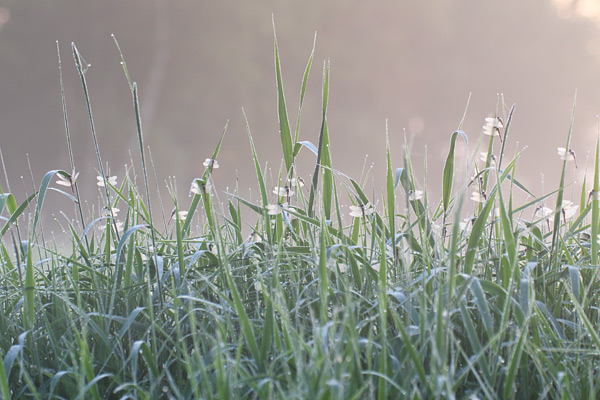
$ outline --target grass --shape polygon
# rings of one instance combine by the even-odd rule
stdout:
[[[130,86],[142,160],[143,186],[131,170],[119,185],[102,175],[104,209],[86,221],[89,210],[82,210],[71,148],[66,102],[62,95],[71,171],[53,170],[44,175],[37,193],[20,202],[10,193],[0,194],[2,218],[0,260],[0,398],[205,398],[374,399],[403,398],[599,398],[600,352],[600,285],[598,274],[599,182],[600,144],[596,150],[591,193],[583,186],[579,208],[564,202],[566,172],[572,165],[566,154],[557,187],[547,195],[535,196],[517,180],[518,152],[512,159],[504,152],[513,112],[500,103],[496,116],[488,121],[488,152],[483,163],[471,155],[465,177],[455,164],[455,148],[469,139],[460,127],[449,136],[449,152],[442,176],[442,198],[436,203],[418,188],[407,148],[401,155],[401,167],[394,166],[392,149],[387,145],[385,186],[380,198],[367,196],[357,181],[333,169],[327,123],[329,65],[324,63],[322,122],[318,144],[300,140],[301,107],[313,59],[312,52],[302,79],[295,133],[290,130],[278,50],[275,44],[278,109],[284,168],[273,194],[265,176],[248,125],[248,137],[261,198],[256,204],[232,192],[221,206],[211,181],[222,139],[206,162],[206,171],[193,182],[191,206],[187,209],[172,195],[174,213],[167,227],[159,230],[154,217],[136,85],[121,59]],[[74,205],[79,219],[66,225],[72,244],[67,252],[44,239],[41,218],[44,198],[50,188],[64,193],[65,209]],[[103,171],[85,77],[87,70],[75,46],[71,47],[86,99],[99,170]],[[305,182],[296,176],[295,158],[303,148],[316,154],[314,175]],[[523,205],[515,204],[515,191],[528,195]],[[32,221],[24,219],[28,207],[34,207]],[[352,216],[344,207],[352,202]],[[566,150],[572,138],[568,129]],[[63,180],[62,190],[53,182]]]

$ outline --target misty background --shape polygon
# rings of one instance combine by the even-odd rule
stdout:
[[[56,42],[60,43],[68,113],[80,189],[88,204],[98,204],[96,177],[98,169],[81,83],[70,50],[73,41],[90,67],[86,74],[101,154],[111,173],[122,181],[126,164],[141,172],[131,96],[111,34],[117,37],[133,80],[138,82],[145,144],[150,147],[165,209],[172,210],[166,184],[174,176],[181,209],[187,207],[190,181],[204,172],[203,162],[214,150],[225,124],[230,121],[214,175],[218,192],[238,186],[241,194],[257,200],[256,182],[242,109],[246,112],[261,163],[273,168],[268,177],[275,186],[282,156],[278,130],[272,16],[275,22],[290,124],[295,126],[302,76],[317,32],[315,55],[302,114],[300,139],[317,143],[321,119],[321,78],[324,61],[330,60],[331,72],[328,122],[334,167],[358,180],[365,165],[374,167],[366,191],[379,198],[384,180],[386,119],[395,167],[400,167],[406,137],[420,189],[425,185],[424,159],[427,154],[427,188],[432,202],[439,201],[443,163],[448,151],[450,136],[461,120],[470,93],[471,99],[463,127],[469,138],[470,151],[477,147],[485,117],[495,114],[500,92],[507,106],[517,103],[507,145],[507,156],[527,147],[517,166],[517,177],[538,196],[557,188],[561,163],[555,148],[565,146],[576,90],[577,101],[572,148],[577,153],[578,170],[570,163],[569,180],[581,182],[586,170],[586,158],[594,151],[600,107],[600,0],[508,0],[500,2],[448,1],[378,1],[338,0],[268,1],[116,0],[92,1],[70,0],[1,0],[0,5],[0,144],[11,190],[19,203],[34,190],[29,164],[37,187],[44,173],[53,169],[70,170],[60,95]],[[304,148],[298,159],[300,176],[310,176],[316,157]],[[52,192],[44,210],[56,214],[69,200]],[[2,173],[0,183],[8,190]]]

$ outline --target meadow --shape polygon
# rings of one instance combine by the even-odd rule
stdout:
[[[151,207],[158,196],[148,176],[153,174],[143,139],[137,87],[122,56],[122,66],[130,86],[141,161],[139,176],[131,169],[126,177],[107,176],[98,145],[86,79],[87,67],[74,44],[71,49],[87,104],[91,135],[96,151],[103,210],[84,210],[78,188],[78,174],[71,150],[67,108],[60,78],[71,170],[51,170],[44,175],[36,193],[22,200],[1,189],[0,314],[0,398],[53,398],[342,399],[451,398],[496,399],[519,398],[594,399],[600,397],[600,283],[598,275],[600,211],[600,144],[596,146],[592,172],[584,181],[579,199],[566,199],[567,172],[577,160],[570,149],[571,127],[565,128],[565,147],[558,150],[555,161],[563,166],[553,191],[537,197],[518,181],[519,151],[510,157],[505,150],[514,110],[499,100],[494,116],[482,116],[487,153],[474,152],[462,127],[448,129],[448,153],[443,171],[427,171],[442,176],[442,199],[431,199],[417,181],[408,149],[388,149],[383,191],[370,197],[364,190],[366,179],[349,178],[332,165],[328,127],[329,65],[324,63],[322,82],[322,121],[318,143],[302,140],[300,127],[302,103],[313,62],[314,47],[301,80],[298,116],[291,119],[285,101],[278,49],[275,41],[275,78],[283,165],[276,183],[268,180],[248,124],[247,134],[260,196],[253,202],[236,192],[216,194],[211,176],[218,165],[221,142],[205,154],[204,173],[190,184],[191,205],[182,209],[176,196],[158,212]],[[65,210],[75,209],[77,217],[63,226],[71,241],[67,252],[43,235],[43,203],[50,190],[61,192]],[[310,177],[297,177],[295,159],[301,151],[315,153],[314,171]],[[465,164],[454,159],[463,146],[470,156]],[[161,213],[171,217],[166,226],[158,228]],[[527,200],[515,205],[516,191]]]

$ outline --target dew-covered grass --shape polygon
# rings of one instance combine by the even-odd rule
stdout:
[[[514,110],[500,102],[482,130],[487,152],[481,157],[460,127],[449,129],[447,158],[443,171],[427,171],[442,176],[442,199],[429,198],[427,188],[418,184],[408,149],[388,149],[383,191],[369,196],[362,181],[343,175],[332,163],[327,121],[329,66],[324,63],[320,138],[316,144],[303,140],[300,124],[301,108],[295,121],[290,120],[285,101],[279,55],[275,44],[277,99],[283,166],[277,182],[268,182],[248,123],[247,134],[259,191],[258,200],[249,200],[236,191],[217,193],[213,180],[222,141],[205,153],[204,173],[191,183],[189,200],[172,195],[172,204],[165,204],[167,225],[151,206],[157,202],[138,106],[138,89],[122,59],[132,96],[132,119],[136,121],[142,174],[114,177],[105,172],[88,101],[91,140],[95,144],[102,208],[93,213],[81,206],[76,165],[71,154],[69,171],[53,170],[44,175],[36,193],[22,200],[7,192],[1,193],[0,310],[0,398],[140,398],[255,399],[540,398],[594,399],[600,396],[600,283],[598,272],[600,149],[596,146],[592,173],[585,179],[579,199],[566,199],[567,171],[575,166],[575,154],[570,151],[571,129],[565,126],[565,146],[555,160],[564,167],[551,192],[537,197],[519,182],[518,163],[522,153],[511,156],[505,150]],[[76,209],[76,218],[64,226],[71,243],[65,251],[43,235],[43,201],[49,189],[61,191],[65,210]],[[297,177],[296,158],[301,151],[315,153],[313,176]],[[72,51],[87,102],[86,65],[73,44]],[[300,85],[301,106],[313,59],[312,52]],[[457,148],[466,148],[470,159],[459,164],[454,161]],[[67,143],[70,150],[67,106],[63,97]]]

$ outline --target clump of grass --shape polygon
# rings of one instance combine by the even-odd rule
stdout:
[[[327,125],[329,66],[324,63],[322,122],[318,144],[301,139],[299,110],[295,134],[291,133],[284,96],[278,49],[275,42],[278,111],[285,169],[272,193],[264,176],[248,122],[247,131],[261,197],[257,203],[227,192],[224,207],[217,207],[212,176],[223,138],[207,156],[204,173],[191,184],[192,201],[187,211],[174,195],[172,220],[164,230],[154,226],[137,97],[138,89],[121,60],[130,86],[141,154],[144,188],[137,187],[135,176],[126,176],[119,185],[101,171],[105,212],[86,222],[77,188],[76,167],[71,156],[70,171],[52,170],[43,177],[38,192],[20,203],[11,193],[0,194],[0,212],[5,214],[1,234],[11,233],[12,242],[2,241],[0,249],[0,393],[3,398],[279,398],[351,399],[374,398],[598,398],[600,339],[598,257],[600,143],[596,149],[592,192],[583,188],[579,209],[563,201],[569,157],[565,156],[557,189],[547,195],[535,196],[516,179],[519,152],[510,161],[504,151],[514,109],[506,112],[502,102],[484,130],[490,134],[484,163],[469,159],[465,178],[455,172],[455,150],[460,137],[469,145],[461,124],[452,135],[442,181],[442,199],[436,204],[416,182],[408,150],[403,150],[401,167],[394,166],[392,149],[387,145],[385,187],[380,199],[368,197],[358,182],[333,169]],[[66,190],[57,189],[77,208],[80,222],[67,224],[73,242],[69,251],[58,251],[55,244],[40,241],[40,215],[45,194],[58,176]],[[296,175],[296,157],[303,147],[316,153],[314,173],[308,184]],[[88,104],[92,138],[97,144],[82,60],[74,45],[73,52]],[[313,58],[312,51],[301,83],[300,100],[302,104]],[[35,203],[34,220],[24,229],[24,211]],[[529,194],[526,204],[513,204],[513,190]],[[67,143],[71,140],[61,77]],[[554,196],[554,210],[543,207]],[[99,167],[103,168],[100,150],[96,145]],[[352,202],[350,215],[342,206]],[[198,230],[191,229],[193,221],[200,221]],[[474,204],[466,197],[473,191]]]

